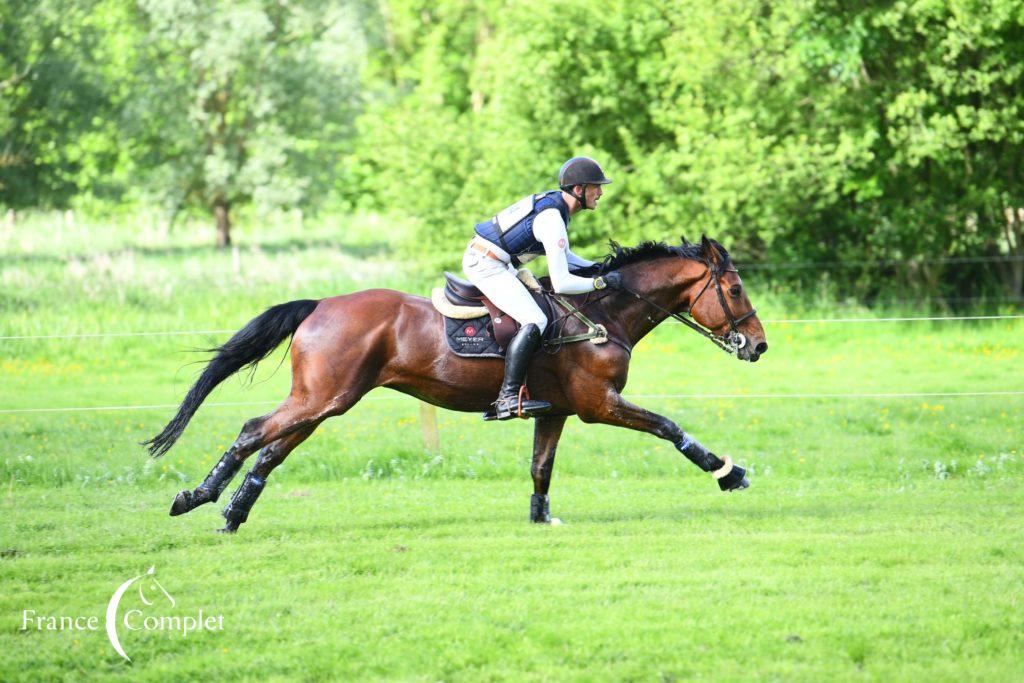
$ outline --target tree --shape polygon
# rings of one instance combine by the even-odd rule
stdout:
[[[329,175],[351,131],[352,118],[358,107],[357,87],[364,48],[359,7],[314,0],[284,3],[269,0],[225,3],[208,0],[140,0],[140,17],[148,36],[135,78],[137,89],[131,112],[132,141],[150,188],[176,209],[199,205],[213,211],[219,247],[230,244],[231,210],[240,202],[252,201],[262,206],[287,206],[314,199],[330,180]]]
[[[1004,292],[1020,297],[1024,275],[1024,188],[1019,171],[1024,150],[1024,16],[1019,0],[977,0],[847,3],[831,0],[767,3],[756,0],[608,0],[597,13],[587,1],[538,2],[394,0],[383,4],[385,38],[371,60],[387,94],[360,123],[360,139],[353,156],[362,188],[382,206],[412,214],[420,231],[416,244],[456,254],[471,224],[526,193],[553,184],[553,170],[570,154],[587,153],[602,160],[616,180],[602,211],[573,227],[574,246],[614,237],[629,241],[707,232],[728,242],[740,260],[942,261],[948,257],[985,254],[1010,257],[1000,271]],[[991,273],[924,265],[890,280],[892,290],[913,283],[923,296],[936,295],[941,282],[976,295],[993,284]],[[876,295],[883,279],[852,267],[842,277],[859,295]],[[809,269],[793,279],[819,277]]]
[[[63,207],[81,193],[108,197],[117,194],[115,175],[121,156],[117,143],[119,95],[116,83],[125,77],[125,56],[118,43],[106,40],[112,26],[121,26],[120,38],[131,34],[123,28],[130,11],[123,3],[112,0],[32,1],[0,0],[0,191],[0,203],[13,207],[52,206]]]
[[[884,114],[884,156],[892,168],[885,191],[894,219],[914,224],[917,230],[905,232],[896,246],[906,251],[920,251],[922,243],[943,256],[987,255],[1010,257],[998,270],[1005,292],[1016,297],[1024,296],[1024,232],[1020,210],[1024,205],[1024,176],[1020,173],[1024,157],[1024,8],[1013,0],[922,0],[912,3],[899,3],[872,16],[877,45],[867,68],[878,78],[878,102]]]

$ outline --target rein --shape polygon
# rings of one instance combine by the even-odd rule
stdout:
[[[593,301],[585,301],[583,305],[577,308],[563,297],[553,292],[547,292],[552,299],[564,308],[567,312],[552,324],[564,323],[570,317],[575,317],[589,329],[587,333],[555,337],[543,343],[544,348],[555,348],[557,352],[563,345],[581,341],[592,340],[595,345],[607,342],[611,342],[622,348],[631,356],[631,348],[624,343],[611,337],[604,325],[592,321],[583,314],[581,309]]]
[[[662,307],[647,297],[622,285],[621,290],[699,333],[725,352],[733,355],[747,344],[747,338],[737,329],[740,324],[757,313],[754,308],[737,318],[733,314],[726,300],[719,281],[721,274],[728,272],[739,272],[734,268],[721,269],[708,262],[704,262],[708,269],[709,278],[691,303],[691,309],[709,288],[713,284],[723,312],[729,324],[730,330],[725,336],[718,336],[695,321]],[[608,290],[592,301],[589,295],[579,307],[573,306],[568,300],[552,291],[548,291],[549,296],[567,311],[554,324],[562,323],[570,317],[576,317],[588,328],[588,332],[574,335],[556,337],[545,342],[544,347],[557,349],[566,344],[593,339],[595,344],[611,341],[631,354],[631,348],[622,342],[611,337],[604,326],[593,322],[582,313],[582,309],[607,297],[612,293]]]

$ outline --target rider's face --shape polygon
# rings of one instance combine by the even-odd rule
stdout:
[[[588,185],[584,187],[584,195],[586,202],[586,207],[592,209],[596,209],[596,206],[599,199],[603,194],[603,185]]]

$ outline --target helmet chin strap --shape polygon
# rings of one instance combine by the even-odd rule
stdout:
[[[591,208],[587,205],[586,196],[586,185],[579,185],[583,188],[580,195],[573,194],[572,196],[579,202],[584,210]]]

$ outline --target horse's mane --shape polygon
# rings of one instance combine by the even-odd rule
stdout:
[[[660,241],[644,241],[633,247],[623,247],[613,240],[608,241],[611,251],[600,263],[581,271],[573,271],[577,274],[592,275],[613,271],[631,264],[666,257],[680,257],[705,262],[709,259],[701,243],[691,243],[684,236],[680,245],[672,246]],[[731,267],[731,259],[725,248],[717,241],[708,239],[721,258],[721,263],[726,267]]]

